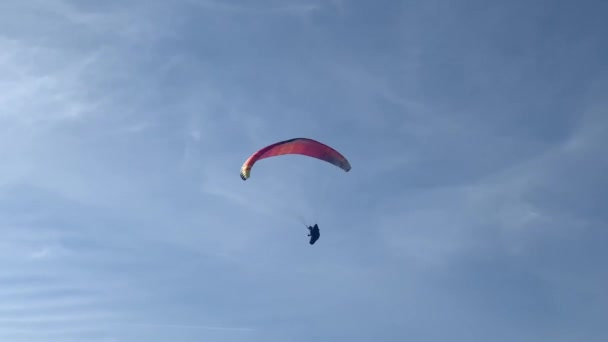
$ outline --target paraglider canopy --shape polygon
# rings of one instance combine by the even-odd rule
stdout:
[[[350,171],[351,167],[349,162],[344,156],[334,149],[320,142],[307,138],[296,138],[278,142],[265,147],[259,150],[249,157],[241,167],[240,175],[241,179],[246,180],[250,177],[251,170],[254,164],[259,160],[282,155],[293,154],[297,154],[319,159],[334,165],[340,168],[346,172]]]

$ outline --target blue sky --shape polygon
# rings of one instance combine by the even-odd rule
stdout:
[[[608,314],[607,227],[608,143],[608,49],[605,1],[366,1],[324,0],[292,1],[147,0],[90,2],[61,0],[4,0],[0,6],[0,337],[4,341],[97,341],[102,342],[209,341],[605,341],[608,337],[605,318]],[[348,173],[313,159],[288,156],[258,163],[246,183],[239,178],[239,167],[250,154],[269,143],[294,137],[309,137],[328,143],[345,154],[354,168]],[[319,222],[322,239],[310,247],[303,223]]]

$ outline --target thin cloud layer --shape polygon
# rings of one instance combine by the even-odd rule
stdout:
[[[0,339],[10,341],[302,341],[446,341],[604,341],[608,334],[602,319],[608,312],[605,291],[608,275],[604,270],[607,166],[606,74],[605,2],[587,1],[571,8],[549,1],[493,3],[318,1],[110,1],[88,4],[66,1],[7,1],[0,5],[0,223]],[[345,154],[354,168],[348,173],[311,159],[288,156],[259,162],[246,183],[237,176],[242,163],[253,151],[278,140],[306,136],[326,142]],[[320,223],[321,239],[313,246],[308,245],[304,224]]]

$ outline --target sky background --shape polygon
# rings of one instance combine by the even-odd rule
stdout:
[[[228,0],[131,1],[3,0],[0,6],[0,340],[13,342],[304,341],[608,341],[608,249],[608,154],[608,30],[606,1],[464,1]],[[251,153],[270,143],[295,137],[311,137],[335,147],[351,161],[351,173],[309,158],[289,156],[257,163],[246,183],[239,178],[239,168]],[[311,247],[303,223],[321,225],[321,239]]]

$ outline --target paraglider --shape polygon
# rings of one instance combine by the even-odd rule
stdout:
[[[291,154],[296,154],[315,158],[333,165],[347,172],[351,170],[351,166],[348,160],[340,153],[334,149],[318,141],[308,138],[295,138],[278,142],[267,146],[257,151],[250,156],[241,167],[240,174],[241,179],[245,181],[250,177],[251,171],[255,163],[260,160],[268,158]],[[309,244],[313,245],[320,237],[319,227],[316,223],[314,226],[307,226],[310,232],[308,235],[310,238]]]
[[[308,235],[310,238],[309,244],[312,245],[319,239],[320,235],[319,227],[316,223],[313,227],[309,226],[308,228],[310,232]]]

